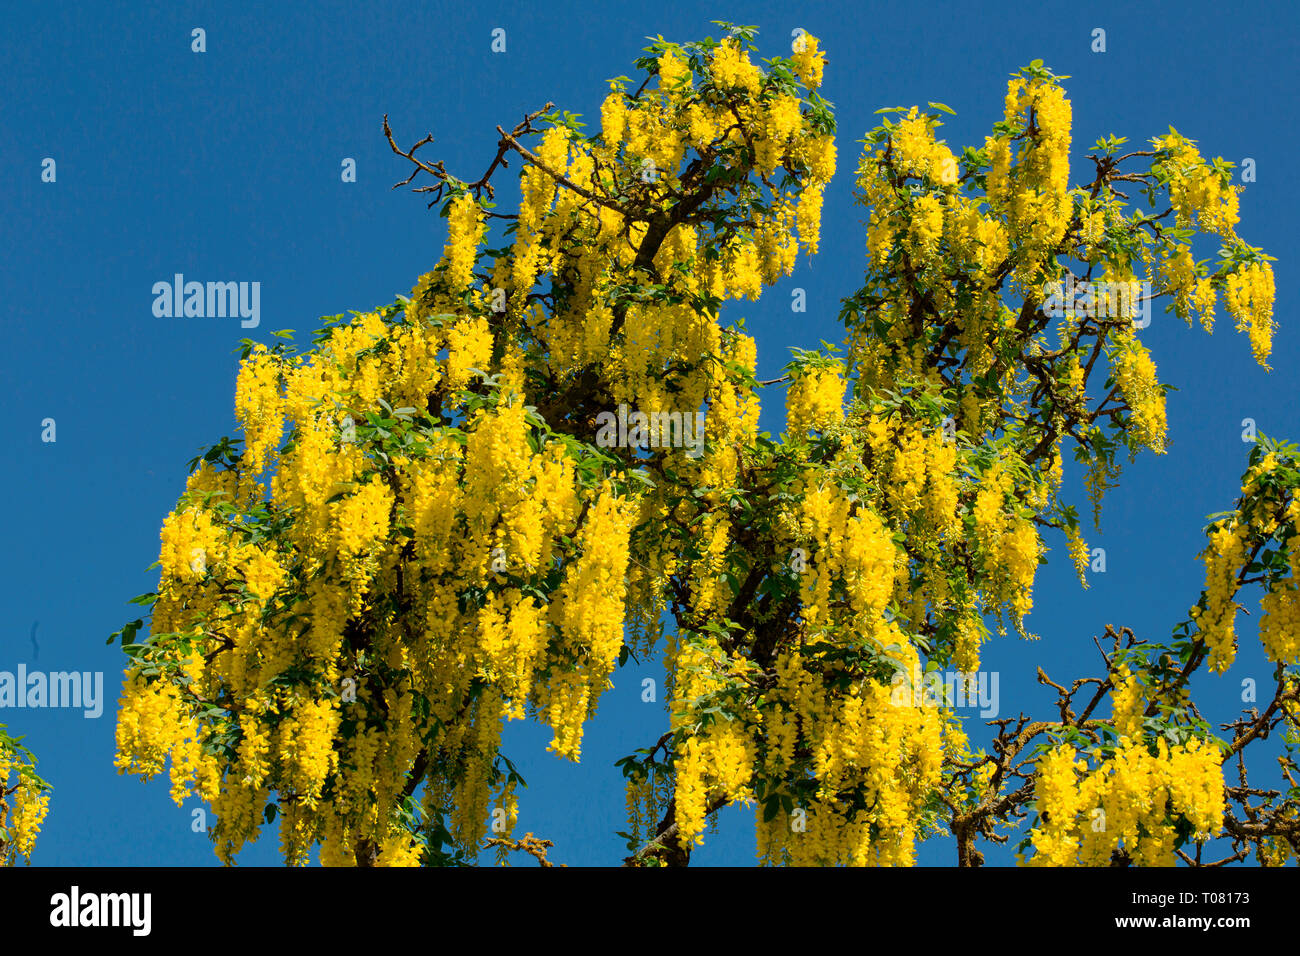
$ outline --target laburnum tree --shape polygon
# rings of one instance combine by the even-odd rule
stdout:
[[[790,56],[756,62],[753,29],[727,26],[725,39],[679,44],[656,39],[636,63],[643,80],[614,79],[595,134],[549,103],[507,131],[482,177],[463,180],[384,133],[449,225],[444,255],[405,298],[366,313],[332,317],[307,350],[245,342],[235,401],[243,439],[226,438],[193,462],[185,492],[163,525],[159,590],[135,599],[152,610],[119,633],[129,660],[117,723],[118,768],[147,778],[168,768],[177,802],[195,793],[215,810],[215,850],[227,863],[277,817],[285,862],[363,865],[467,864],[489,844],[546,858],[547,841],[511,837],[523,783],[500,743],[506,721],[533,718],[552,727],[555,756],[578,761],[585,728],[616,670],[630,659],[662,661],[669,700],[662,736],[625,758],[631,865],[684,865],[720,807],[751,804],[762,864],[912,864],[917,840],[951,833],[963,866],[983,861],[977,843],[1023,837],[1021,859],[1030,864],[1207,863],[1202,853],[1278,864],[1300,849],[1295,753],[1300,609],[1300,449],[1262,437],[1252,451],[1240,500],[1208,530],[1205,592],[1164,643],[1112,629],[1096,674],[1059,685],[1055,720],[995,720],[988,748],[972,744],[952,703],[923,676],[940,669],[974,672],[992,632],[1023,631],[1036,571],[1055,537],[1083,572],[1089,556],[1076,506],[1061,499],[1065,453],[1084,465],[1094,515],[1126,456],[1165,450],[1165,391],[1134,319],[1157,303],[1209,332],[1219,300],[1264,365],[1273,329],[1270,258],[1241,240],[1229,167],[1174,131],[1128,153],[1119,137],[1096,142],[1084,185],[1071,186],[1071,110],[1059,78],[1037,61],[1009,81],[1004,113],[982,145],[956,153],[935,137],[946,106],[898,110],[867,135],[855,178],[868,221],[866,283],[842,301],[843,347],[798,352],[779,381],[757,381],[755,341],[724,314],[729,300],[758,296],[818,247],[823,191],[836,170],[835,117],[820,91],[825,56],[816,38],[800,36]],[[1189,698],[1189,681],[1202,667],[1216,680],[1232,664],[1237,591],[1258,584],[1264,592],[1259,636],[1276,668],[1273,698],[1216,735]],[[1285,745],[1277,788],[1248,785],[1243,753],[1281,727]],[[496,211],[493,177],[518,162],[522,198],[516,214]],[[759,432],[760,394],[785,386],[785,434]],[[611,441],[609,416],[622,405],[642,416]],[[700,448],[679,440],[700,411],[706,421]],[[1216,259],[1193,258],[1198,235],[1220,241]],[[1076,280],[1104,293],[1074,301]]]

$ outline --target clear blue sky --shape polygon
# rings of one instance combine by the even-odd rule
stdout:
[[[1239,438],[1245,416],[1267,433],[1300,438],[1294,189],[1297,13],[1289,3],[1033,4],[767,2],[620,6],[579,0],[558,5],[333,3],[287,9],[265,4],[21,4],[8,9],[0,46],[6,78],[0,105],[0,218],[11,238],[0,271],[6,333],[0,364],[4,406],[0,460],[8,506],[1,568],[9,592],[0,637],[0,669],[103,671],[109,704],[98,721],[69,710],[0,710],[12,733],[25,735],[56,792],[33,862],[43,865],[216,865],[207,837],[190,832],[192,802],[177,809],[162,778],[146,786],[113,770],[113,713],[124,657],[104,639],[134,615],[125,600],[155,587],[159,526],[183,487],[186,460],[232,430],[236,341],[280,329],[315,330],[320,316],[387,303],[437,259],[444,225],[417,197],[389,187],[408,172],[380,134],[384,112],[405,144],[431,131],[450,171],[476,178],[494,151],[495,130],[548,101],[595,119],[609,77],[629,73],[648,35],[683,41],[715,34],[714,18],[759,26],[763,55],[787,51],[795,27],[823,36],[829,58],[823,92],[838,107],[840,170],[826,197],[821,254],[756,303],[729,304],[727,316],[745,316],[759,343],[760,377],[775,377],[792,347],[839,339],[838,300],[858,288],[864,265],[864,230],[849,194],[861,138],[880,107],[941,101],[958,111],[943,130],[951,146],[978,144],[1000,114],[1007,75],[1037,57],[1071,80],[1076,180],[1087,174],[1083,155],[1096,137],[1113,132],[1139,144],[1171,126],[1199,141],[1206,155],[1256,159],[1259,179],[1242,196],[1242,236],[1276,257],[1278,331],[1269,375],[1223,317],[1213,338],[1161,313],[1143,333],[1171,393],[1169,454],[1139,459],[1107,502],[1103,528],[1109,568],[1082,592],[1059,547],[1040,573],[1031,625],[1041,642],[1007,639],[985,648],[984,668],[1000,671],[1002,708],[1048,716],[1051,697],[1033,682],[1039,664],[1057,679],[1097,673],[1092,637],[1110,623],[1164,636],[1199,593],[1203,516],[1231,506],[1248,449]],[[618,672],[575,767],[546,755],[544,728],[512,725],[506,748],[529,781],[518,827],[556,841],[555,859],[572,864],[614,863],[622,857],[623,793],[613,761],[658,738],[664,712],[639,700],[641,672]],[[178,272],[195,279],[261,282],[261,327],[248,332],[234,319],[155,318],[151,285]],[[1241,677],[1268,681],[1251,618],[1241,618],[1242,652],[1229,677],[1199,683],[1199,700],[1216,723],[1237,712]],[[719,832],[694,857],[699,864],[749,864],[753,854],[752,811],[724,811]],[[272,831],[240,861],[276,864],[278,844]],[[792,287],[807,289],[809,312],[794,322],[788,306]],[[922,847],[921,863],[953,863],[952,845]],[[781,395],[768,396],[768,426],[779,431]],[[356,158],[358,182],[339,181],[343,158]],[[191,53],[192,28],[206,29],[207,53]],[[491,30],[506,29],[507,53],[491,53]],[[1092,28],[1106,29],[1107,52],[1090,52]],[[41,421],[57,420],[57,443],[41,443]],[[57,182],[41,183],[43,158],[57,160]]]

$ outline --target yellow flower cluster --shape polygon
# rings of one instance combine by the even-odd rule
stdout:
[[[933,258],[937,251],[939,241],[943,232],[944,219],[943,208],[938,198],[932,195],[926,195],[917,201],[913,208],[910,229],[911,248],[914,256],[923,263]]]
[[[338,528],[336,540],[340,555],[345,561],[355,558],[383,542],[387,536],[394,499],[390,490],[382,482],[372,481],[364,485],[333,506],[336,510],[335,520]]]
[[[115,762],[120,773],[137,773],[147,780],[164,769],[167,758],[171,758],[171,796],[178,806],[195,791],[201,799],[211,800],[216,794],[222,772],[212,754],[205,750],[200,724],[182,703],[180,690],[174,685],[160,680],[150,681],[128,670],[126,683],[120,698],[116,734],[118,755]],[[192,674],[196,667],[192,660],[189,669]]]
[[[1009,231],[1021,238],[1015,279],[1026,292],[1037,287],[1073,217],[1073,203],[1069,194],[1069,150],[1071,139],[1072,108],[1062,89],[1052,79],[1016,77],[1009,82],[1005,102],[1005,122],[1032,129],[1013,162],[1010,138],[1003,136],[989,139],[986,145],[993,166],[988,176],[989,197],[994,203],[1006,205]]]
[[[1088,588],[1087,573],[1090,566],[1089,558],[1090,552],[1087,544],[1077,526],[1066,528],[1067,547],[1081,584],[1084,588]]]
[[[468,193],[462,193],[451,201],[448,214],[449,232],[444,254],[444,260],[449,291],[458,292],[467,288],[473,282],[473,269],[477,259],[478,247],[486,231],[481,208],[476,200]]]
[[[1069,746],[1056,747],[1039,761],[1034,780],[1041,823],[1030,831],[1034,854],[1028,863],[1038,866],[1108,866],[1115,853],[1123,853],[1139,866],[1173,866],[1176,862],[1175,847],[1177,819],[1188,820],[1197,840],[1203,842],[1220,832],[1225,805],[1221,752],[1215,743],[1194,739],[1170,747],[1162,736],[1151,749],[1138,738],[1123,736],[1114,755],[1096,761],[1092,768]]]
[[[1209,531],[1209,543],[1202,556],[1206,568],[1205,609],[1194,608],[1193,612],[1201,637],[1209,648],[1209,667],[1211,671],[1223,672],[1230,666],[1235,656],[1236,644],[1234,631],[1237,606],[1235,599],[1239,586],[1239,573],[1244,563],[1246,543],[1250,527],[1244,522],[1218,521]]]
[[[687,62],[679,58],[671,50],[667,50],[658,59],[657,64],[660,89],[675,95],[690,87],[693,75]]]
[[[550,613],[563,641],[563,649],[583,662],[579,684],[566,689],[568,694],[578,693],[585,699],[592,699],[605,689],[623,642],[623,623],[626,591],[624,577],[628,562],[630,532],[636,510],[607,490],[594,504],[579,540],[582,556],[579,562],[570,565],[563,584],[551,605]],[[588,714],[570,709],[566,711],[553,711],[555,735],[551,748],[561,755],[576,760],[580,752],[581,724]]]
[[[809,34],[803,34],[794,42],[794,53],[792,67],[801,80],[811,89],[816,89],[821,85],[825,59],[824,54],[819,48],[818,38]]]
[[[739,720],[715,721],[705,732],[687,739],[676,761],[677,778],[675,810],[680,839],[687,844],[702,844],[710,798],[723,798],[733,802],[745,802],[752,796],[748,788],[754,769],[754,747]]]
[[[1215,308],[1217,298],[1213,280],[1207,277],[1198,279],[1191,297],[1191,305],[1195,308],[1199,315],[1202,327],[1208,334],[1213,332]]]
[[[1227,311],[1236,321],[1237,330],[1247,332],[1255,359],[1265,369],[1269,368],[1267,361],[1271,350],[1274,328],[1272,315],[1275,298],[1275,288],[1272,267],[1266,262],[1257,262],[1226,276],[1225,297]]]
[[[1129,737],[1136,740],[1141,738],[1147,702],[1144,686],[1139,676],[1132,673],[1127,666],[1121,666],[1113,678],[1114,688],[1111,695],[1113,708],[1112,722],[1117,735],[1121,737]]]
[[[337,702],[329,700],[299,702],[292,710],[292,716],[281,722],[279,729],[278,753],[283,768],[279,781],[290,799],[309,810],[315,810],[319,804],[323,788],[330,773],[337,767],[338,756],[335,750],[335,737],[341,722]]]
[[[592,205],[571,189],[562,188],[548,213],[555,182],[532,165],[524,172],[524,201],[514,249],[497,263],[493,280],[511,287],[511,303],[546,274],[562,276],[568,292],[556,314],[544,316],[534,307],[526,318],[543,345],[549,374],[558,380],[592,364],[607,368],[616,404],[691,414],[704,403],[712,375],[708,356],[718,355],[720,333],[714,316],[686,304],[702,295],[756,299],[764,287],[792,273],[799,248],[811,255],[818,250],[823,188],[835,171],[834,134],[817,123],[801,98],[780,90],[733,37],[713,49],[708,69],[695,86],[687,60],[668,49],[659,54],[660,89],[631,96],[616,83],[601,107],[601,136],[593,146],[548,130],[536,152],[547,168],[582,190],[642,197],[655,209],[666,208],[690,183],[682,166],[692,148],[700,161],[738,169],[752,146],[752,169],[772,198],[749,209],[750,229],[721,232],[686,222],[669,227],[650,262],[637,256],[638,244],[649,235],[645,221],[627,222],[625,209]],[[671,295],[620,305],[621,282],[664,283]],[[783,169],[780,189],[768,179]],[[701,255],[712,244],[722,255]],[[789,172],[797,172],[798,186],[790,186]]]
[[[0,726],[0,866],[14,866],[21,858],[29,863],[35,842],[48,811],[49,797],[45,787],[34,774],[34,762],[20,745],[12,745]]]
[[[191,506],[180,513],[172,512],[165,520],[160,535],[162,542],[160,558],[164,582],[202,581],[206,576],[209,567],[223,561],[227,548],[226,537],[210,512]]]
[[[950,150],[943,144],[934,140],[934,127],[929,117],[919,114],[918,108],[912,107],[906,117],[899,121],[892,134],[892,144],[897,153],[896,164],[899,170],[907,176],[928,176],[940,181],[944,179],[946,170],[952,166],[954,159]]]
[[[474,318],[456,322],[448,331],[447,336],[448,357],[442,378],[448,389],[457,389],[468,383],[473,369],[483,370],[491,356],[493,338],[487,322],[484,318]]]
[[[1262,614],[1259,626],[1259,636],[1270,661],[1295,664],[1300,658],[1300,499],[1293,499],[1286,512],[1286,521],[1293,532],[1285,541],[1289,576],[1263,597],[1261,601]]]
[[[957,261],[967,265],[978,279],[984,279],[990,276],[1005,260],[1009,252],[1009,241],[1005,226],[997,219],[982,214],[978,203],[963,199],[949,201],[946,227],[950,251]]]
[[[799,865],[910,865],[913,861],[919,810],[940,783],[940,760],[943,752],[944,716],[920,694],[896,703],[889,687],[869,679],[855,682],[847,695],[829,694],[797,651],[777,661],[778,686],[768,698],[764,724],[768,739],[764,770],[768,776],[786,773],[798,748],[812,752],[811,775],[818,785],[810,801],[789,811],[782,810],[765,822],[761,803],[758,826],[760,862]],[[856,809],[839,795],[857,790],[868,809]],[[904,649],[903,669],[914,667],[916,656]]]
[[[990,576],[990,591],[995,601],[1008,600],[1016,618],[1022,618],[1032,610],[1032,588],[1042,548],[1041,540],[1032,519],[1013,510],[1008,512],[1006,498],[1013,485],[1012,475],[997,461],[986,471],[975,498],[973,510],[977,533],[983,555],[984,569]]]
[[[715,49],[712,56],[711,69],[715,83],[722,88],[739,87],[750,95],[758,93],[761,78],[761,72],[758,67],[751,63],[748,52],[742,49],[738,40],[734,38],[728,38],[721,42]]]
[[[1235,238],[1235,227],[1239,220],[1239,188],[1229,185],[1226,176],[1205,163],[1194,142],[1172,131],[1169,135],[1152,139],[1157,151],[1168,151],[1168,158],[1161,164],[1168,177],[1168,186],[1178,226],[1191,227],[1194,218],[1198,230],[1207,233],[1215,233],[1230,240]]]
[[[899,205],[893,197],[892,172],[886,168],[886,161],[901,176],[927,177],[945,187],[956,184],[957,168],[956,159],[948,148],[934,139],[934,120],[913,108],[890,129],[889,141],[863,157],[858,170],[858,185],[864,191],[866,203],[872,208],[867,230],[868,254],[874,266],[882,265],[902,238],[923,264],[934,260],[945,229],[945,213],[952,221],[953,241],[970,248],[972,234],[961,234],[962,226],[977,233],[981,239],[997,243],[996,233],[987,227],[981,232],[978,212],[972,207],[946,206],[934,195],[923,195],[908,207]],[[973,212],[975,221],[971,221],[968,214]]]
[[[831,367],[811,368],[793,379],[787,394],[786,410],[788,435],[802,436],[813,430],[822,430],[843,420],[843,405],[845,384],[838,370]]]
[[[1125,325],[1116,330],[1113,336],[1114,347],[1111,356],[1114,378],[1132,413],[1132,428],[1135,439],[1157,454],[1164,454],[1167,435],[1166,402],[1157,378],[1156,368],[1148,350],[1133,333],[1131,326]]]
[[[244,431],[246,467],[251,474],[261,474],[270,454],[278,447],[283,432],[284,414],[280,394],[280,364],[277,358],[267,353],[265,346],[258,344],[246,360],[242,362],[236,384],[235,409],[237,417]]]
[[[1195,263],[1191,254],[1190,246],[1181,243],[1174,246],[1166,258],[1161,261],[1161,278],[1163,287],[1174,294],[1175,313],[1190,324],[1191,320],[1190,308],[1198,287]]]
[[[800,529],[802,537],[815,548],[808,569],[800,575],[801,595],[807,627],[811,630],[831,625],[833,619],[831,594],[838,580],[847,591],[850,614],[866,623],[886,608],[894,590],[896,552],[889,530],[872,509],[855,508],[845,492],[835,484],[807,490],[801,506]]]
[[[555,199],[557,187],[554,175],[566,170],[569,151],[569,132],[564,126],[547,129],[535,151],[541,165],[528,165],[521,175],[522,198],[518,215],[516,237],[509,265],[508,276],[512,299],[521,306],[537,279],[539,270],[548,264],[547,246],[550,237],[541,227]]]
[[[379,865],[411,865],[422,851],[392,825],[423,740],[440,759],[429,772],[430,813],[440,813],[467,853],[476,851],[494,789],[488,785],[503,722],[535,712],[555,728],[555,750],[577,759],[583,724],[608,682],[622,642],[630,529],[638,507],[611,486],[583,488],[574,458],[562,443],[535,441],[523,400],[520,355],[510,351],[496,370],[500,394],[454,429],[427,434],[431,444],[381,456],[362,431],[366,410],[390,414],[364,401],[372,379],[411,391],[393,397],[425,405],[429,383],[464,383],[471,366],[489,370],[494,337],[485,319],[443,317],[426,276],[399,326],[371,313],[336,328],[310,357],[285,363],[278,390],[265,389],[248,417],[284,415],[293,442],[265,456],[275,475],[266,507],[284,530],[269,536],[249,517],[219,513],[202,495],[234,486],[210,465],[198,470],[161,532],[161,579],[152,628],[158,638],[146,659],[165,668],[156,680],[129,668],[117,720],[118,767],[147,778],[171,766],[174,799],[196,793],[213,804],[217,852],[227,863],[260,832],[267,800],[277,792],[285,859],[300,864],[319,843],[323,861],[355,863],[357,847],[369,841]],[[524,595],[519,583],[558,567],[564,574],[547,607]],[[211,702],[230,703],[240,716],[234,730],[212,716]],[[482,607],[462,602],[467,588],[487,589]],[[235,759],[226,758],[218,741],[232,734]]]

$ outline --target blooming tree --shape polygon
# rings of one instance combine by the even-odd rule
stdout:
[[[685,865],[711,814],[729,803],[753,805],[760,863],[911,864],[918,839],[953,833],[962,865],[981,862],[978,839],[1005,842],[1019,823],[1030,864],[1199,862],[1211,836],[1227,835],[1227,857],[1283,861],[1300,846],[1293,752],[1282,757],[1288,791],[1225,785],[1223,766],[1281,723],[1289,748],[1296,731],[1300,449],[1261,438],[1252,453],[1240,502],[1210,528],[1205,593],[1166,644],[1112,631],[1101,674],[1059,685],[1059,720],[999,720],[989,748],[970,741],[950,700],[912,685],[928,669],[975,671],[990,628],[1022,630],[1048,537],[1061,535],[1083,578],[1089,554],[1076,506],[1062,499],[1063,454],[1084,463],[1094,518],[1126,455],[1165,450],[1165,388],[1136,330],[1155,302],[1210,330],[1219,299],[1265,365],[1273,326],[1270,259],[1241,240],[1229,168],[1174,131],[1128,153],[1116,136],[1097,141],[1084,185],[1070,186],[1071,111],[1059,78],[1037,61],[1010,80],[1003,115],[982,145],[956,153],[935,136],[946,106],[898,110],[867,135],[855,181],[868,219],[866,282],[843,300],[843,346],[798,352],[779,381],[757,381],[755,340],[722,317],[727,300],[757,297],[817,249],[824,187],[836,171],[835,119],[820,91],[825,57],[815,37],[799,36],[790,56],[755,62],[752,29],[728,27],[727,38],[678,45],[658,38],[636,64],[644,79],[614,79],[595,134],[550,103],[506,131],[481,178],[461,179],[385,134],[449,223],[444,255],[404,298],[368,313],[333,317],[306,350],[246,342],[235,395],[243,439],[225,439],[193,462],[185,493],[163,525],[158,592],[136,598],[151,614],[118,632],[130,658],[117,722],[118,768],[147,778],[168,768],[176,801],[195,793],[214,808],[216,853],[228,863],[277,816],[285,862],[355,865],[460,864],[490,843],[545,858],[544,841],[511,838],[523,782],[499,744],[506,721],[533,718],[551,727],[556,757],[579,760],[585,727],[616,669],[631,659],[663,661],[670,701],[663,735],[620,762],[628,788],[630,865]],[[1216,738],[1187,695],[1192,673],[1231,666],[1236,592],[1258,582],[1265,592],[1260,636],[1277,668],[1273,700]],[[516,160],[521,166],[519,211],[497,212],[492,179]],[[760,394],[785,385],[785,433],[759,432]],[[1193,259],[1198,234],[1219,238],[1217,260]],[[681,439],[701,411],[706,425],[698,448]],[[1124,190],[1143,192],[1156,215],[1135,207]]]

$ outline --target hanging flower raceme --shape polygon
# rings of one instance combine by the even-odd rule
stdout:
[[[36,760],[30,751],[18,741],[11,737],[4,726],[0,724],[0,866],[14,866],[22,859],[29,864],[36,840],[49,809],[49,785],[36,772]]]

